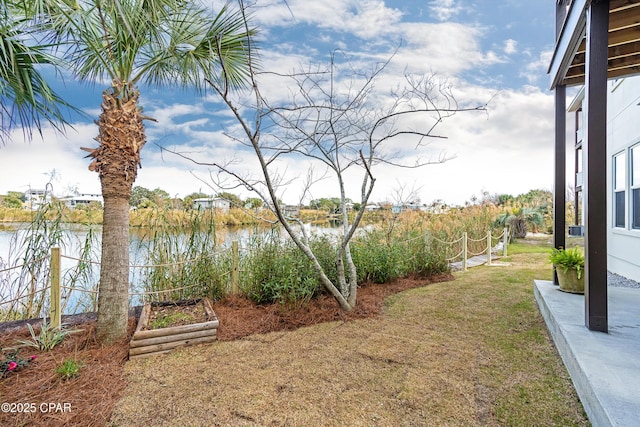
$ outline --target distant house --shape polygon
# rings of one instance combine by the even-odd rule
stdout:
[[[286,217],[295,218],[296,218],[300,216],[300,207],[297,205],[285,205],[283,208],[283,212]]]
[[[25,199],[25,209],[36,210],[46,203],[50,202],[50,193],[43,189],[30,189],[24,193]]]
[[[230,201],[222,198],[199,198],[193,200],[193,209],[201,210],[210,209],[215,209],[219,210],[223,213],[228,213],[230,206]]]
[[[92,194],[79,194],[78,195],[61,199],[63,203],[70,208],[75,208],[81,206],[86,206],[92,203],[96,203],[102,206],[103,202],[103,197],[99,194]]]

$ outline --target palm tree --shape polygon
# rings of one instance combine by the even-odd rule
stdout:
[[[244,11],[225,7],[216,14],[196,1],[168,0],[36,0],[32,11],[35,22],[51,36],[51,43],[58,45],[62,56],[73,72],[82,82],[110,81],[109,87],[103,92],[100,117],[97,122],[99,129],[97,148],[84,148],[92,159],[89,169],[99,174],[104,202],[101,268],[99,289],[97,335],[101,341],[108,342],[124,337],[127,331],[129,264],[129,202],[140,161],[140,152],[146,141],[144,120],[150,120],[139,105],[140,85],[191,87],[198,91],[205,91],[205,80],[213,80],[228,88],[242,85],[248,72],[252,31],[248,29]]]
[[[56,60],[46,52],[46,46],[26,42],[28,34],[26,23],[27,22],[22,3],[8,0],[4,0],[0,6],[0,144],[10,140],[11,129],[22,127],[27,137],[31,137],[31,129],[35,128],[40,132],[42,128],[41,118],[50,123],[55,129],[62,130],[68,124],[60,107],[72,107],[55,93],[38,70],[39,65],[52,65]]]
[[[499,227],[510,226],[510,230],[511,238],[525,238],[530,224],[535,232],[544,222],[543,216],[538,208],[522,207],[510,209],[510,212],[504,212],[497,217],[494,224]]]

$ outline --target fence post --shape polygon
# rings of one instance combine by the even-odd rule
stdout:
[[[463,271],[467,271],[467,232],[463,232],[462,243],[462,263]]]
[[[508,246],[509,236],[508,229],[509,228],[505,227],[503,233],[503,256],[506,257],[508,256]]]
[[[238,241],[233,240],[232,243],[232,260],[231,283],[231,289],[233,295],[239,293],[239,250]]]
[[[51,286],[50,305],[50,326],[54,328],[61,326],[61,300],[60,283],[61,273],[60,268],[61,264],[60,247],[53,247],[51,250],[50,273]]]
[[[428,259],[428,257],[431,252],[431,241],[429,233],[429,231],[427,230],[424,235],[425,253],[428,256],[424,259]]]
[[[492,236],[490,228],[487,233],[487,266],[491,266],[492,259],[491,261],[492,250]]]

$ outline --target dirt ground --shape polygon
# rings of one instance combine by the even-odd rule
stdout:
[[[33,351],[28,348],[21,350],[20,356],[26,359],[37,356],[31,364],[0,379],[0,403],[9,405],[0,412],[0,426],[100,426],[107,425],[116,404],[122,396],[126,383],[123,368],[128,358],[128,338],[114,345],[104,346],[95,341],[95,316],[86,315],[62,320],[81,331],[70,336],[60,345],[50,352]],[[452,279],[450,274],[426,279],[402,279],[386,285],[366,285],[359,288],[358,305],[352,312],[344,313],[330,296],[325,296],[306,304],[295,307],[285,306],[277,304],[258,306],[243,298],[235,297],[215,303],[213,308],[220,322],[217,336],[219,341],[231,341],[256,334],[295,329],[319,323],[335,321],[347,321],[372,317],[381,314],[386,296],[409,289]],[[29,331],[24,321],[0,325],[0,345],[3,349],[15,345],[15,340],[29,338]],[[81,362],[80,375],[74,379],[62,380],[55,369],[67,359]],[[135,328],[136,318],[131,316],[129,324],[130,335]]]

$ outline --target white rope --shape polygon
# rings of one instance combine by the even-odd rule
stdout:
[[[169,263],[158,264],[140,265],[129,265],[130,268],[148,268],[165,267],[181,265],[196,261],[205,257],[204,255],[191,259]],[[81,262],[91,263],[93,264],[100,265],[101,263],[100,261],[88,260],[81,259],[79,258],[61,254],[61,257]],[[225,252],[225,250],[221,250],[207,255],[208,256],[214,255],[221,254]]]
[[[0,269],[0,273],[1,273],[15,269],[21,268],[25,266],[27,264],[24,264],[20,265],[3,269]]]
[[[0,273],[8,271],[15,269],[22,268],[32,264],[37,264],[42,262],[48,259],[50,257],[46,256],[45,256],[34,260],[30,260],[29,263],[27,263],[11,267],[10,267],[0,270]]]
[[[97,290],[92,290],[75,287],[71,287],[63,285],[62,285],[59,287],[66,289],[74,291],[76,291],[88,293],[98,294],[100,292]]]
[[[30,294],[20,296],[11,300],[8,300],[0,302],[0,305],[2,305],[14,302],[33,296],[33,295],[44,291],[48,289],[50,287],[48,286],[43,288],[42,288],[29,293]]]
[[[451,262],[452,261],[456,259],[462,255],[464,251],[460,251],[459,253],[454,256],[450,258],[445,259],[445,261]]]
[[[424,238],[424,236],[416,236],[416,237],[409,239],[403,242],[406,243],[411,242],[416,240],[420,240]]]
[[[74,257],[62,254],[61,253],[61,258],[65,258],[81,262],[94,264],[99,265],[100,265],[100,261],[88,260]]]
[[[500,239],[504,236],[505,232],[504,228],[502,232],[499,236],[495,237],[492,234],[492,238],[499,240]]]
[[[139,292],[130,292],[129,294],[130,296],[135,295],[142,296],[159,294],[172,292],[186,289],[191,288],[196,286],[200,286],[200,284],[192,284],[194,285],[190,285],[183,287],[179,288],[175,288],[157,291]]]
[[[442,240],[438,238],[434,237],[432,237],[433,239],[441,243],[446,244],[454,244],[462,241],[463,239],[463,237],[460,238],[456,240],[450,242]]]
[[[468,250],[468,254],[472,256],[474,256],[485,255],[486,253],[486,249],[478,253],[474,253],[474,252]]]

